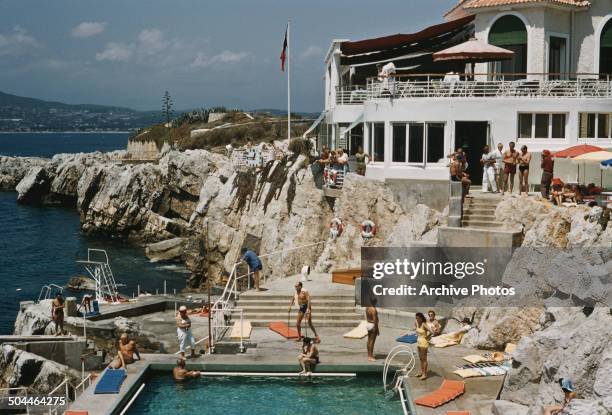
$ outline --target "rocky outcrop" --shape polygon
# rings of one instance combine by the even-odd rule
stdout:
[[[17,185],[25,176],[31,168],[46,165],[49,161],[48,159],[33,157],[14,157],[0,156],[0,190],[14,190]]]
[[[72,384],[76,384],[79,377],[78,373],[68,367],[46,359],[34,354],[17,349],[11,345],[6,344],[2,346],[0,357],[0,387],[4,388],[9,387],[27,387],[39,394],[47,394],[67,378]]]
[[[173,238],[167,240],[147,245],[145,249],[145,255],[153,262],[158,262],[180,260],[186,243],[186,238]]]
[[[569,207],[557,207],[541,197],[529,197],[512,195],[504,198],[498,205],[496,209],[496,217],[506,228],[523,230],[524,235],[523,246],[553,247],[560,248],[599,246],[605,246],[609,247],[612,242],[612,227],[610,223],[610,210],[596,206],[591,208],[586,205],[581,205]]]
[[[528,337],[524,337],[519,343],[515,353],[513,366],[505,380],[501,398],[507,400],[536,408],[541,408],[550,404],[563,402],[563,394],[558,384],[559,377],[570,377],[578,391],[580,398],[590,401],[592,405],[605,407],[607,411],[612,411],[612,403],[610,399],[610,382],[612,339],[608,327],[612,327],[612,316],[609,308],[598,307],[593,310],[587,309],[566,308],[548,309],[546,318],[542,318],[543,326]]]

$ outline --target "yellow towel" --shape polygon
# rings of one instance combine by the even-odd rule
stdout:
[[[429,342],[435,346],[433,347],[442,348],[447,347],[459,344],[461,340],[465,333],[464,331],[456,331],[458,332],[453,332],[434,337]]]
[[[474,364],[477,363],[486,362],[490,361],[490,359],[483,357],[485,356],[479,355],[467,355],[469,356],[464,356],[463,359],[469,362]]]

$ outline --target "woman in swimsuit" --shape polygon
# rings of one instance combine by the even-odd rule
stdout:
[[[52,302],[52,318],[55,323],[55,334],[56,336],[64,334],[64,301],[63,297],[61,293],[57,293],[56,298]]]
[[[532,154],[527,151],[528,150],[526,145],[521,146],[521,151],[517,158],[519,173],[519,195],[524,191],[527,195],[528,190],[529,166]]]
[[[424,315],[420,312],[415,314],[415,326],[417,337],[417,347],[420,363],[421,373],[416,376],[421,380],[427,379],[428,367],[427,355],[429,344],[429,339],[433,334],[431,330],[428,326]]]

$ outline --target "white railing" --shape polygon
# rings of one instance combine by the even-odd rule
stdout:
[[[364,102],[368,97],[367,90],[365,85],[356,85],[358,86],[344,87],[336,87],[336,104],[345,105],[356,104],[360,104]]]
[[[367,78],[365,86],[336,87],[336,103],[341,105],[360,104],[367,100],[382,99],[435,98],[485,98],[508,97],[547,98],[612,98],[612,77],[608,75],[587,73],[561,74],[548,73],[498,74],[484,73],[475,75],[467,74],[424,74],[396,75],[383,80],[377,77]]]
[[[238,283],[242,278],[247,278],[247,288],[250,289],[250,273],[238,275],[238,267],[243,261],[239,261],[234,264],[231,271],[223,291],[221,295],[210,308],[211,328],[209,347],[209,353],[213,353],[215,343],[221,339],[227,331],[229,327],[225,320],[230,321],[232,312],[240,312],[241,349],[243,345],[242,340],[243,314],[243,310],[233,308],[238,298]],[[260,259],[276,255],[284,255],[285,253],[325,243],[324,241],[317,242],[296,247],[277,251],[265,254],[259,256]]]
[[[41,288],[37,301],[38,304],[42,300],[46,300],[51,298],[51,293],[53,289],[54,288],[58,289],[60,293],[63,292],[63,287],[60,286],[55,284],[48,284],[50,285],[45,285]]]

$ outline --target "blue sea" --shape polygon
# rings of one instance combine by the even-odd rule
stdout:
[[[16,204],[16,192],[0,192],[0,290],[5,294],[0,303],[0,335],[13,333],[14,321],[21,301],[37,299],[42,286],[53,283],[64,287],[69,278],[76,275],[86,275],[86,270],[74,261],[87,258],[87,248],[107,249],[116,281],[127,285],[119,290],[130,296],[140,287],[148,291],[163,290],[163,281],[167,281],[168,292],[184,288],[187,275],[177,266],[150,263],[140,248],[133,247],[119,241],[88,237],[80,232],[79,216],[76,210],[54,207],[33,207]],[[126,148],[127,134],[103,134],[53,133],[31,134],[19,133],[15,134],[0,134],[0,155],[37,156],[49,157],[58,153],[76,152],[109,151]],[[72,293],[79,297],[81,293]]]

